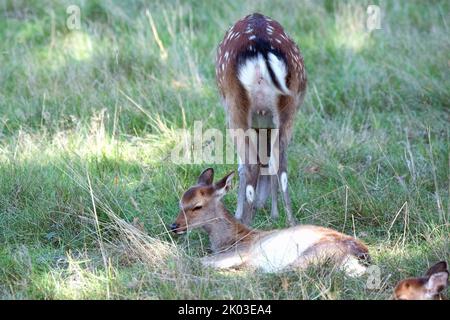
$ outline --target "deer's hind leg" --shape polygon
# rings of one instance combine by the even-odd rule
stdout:
[[[271,154],[269,166],[269,173],[271,174],[272,208],[271,215],[273,219],[278,219],[278,207],[277,203],[278,195],[278,189],[281,193],[283,202],[287,217],[288,223],[292,226],[296,224],[296,221],[293,215],[291,202],[288,189],[287,160],[287,144],[288,138],[285,134],[286,131],[279,129],[271,142],[272,147],[271,150]]]
[[[256,164],[247,164],[242,166],[239,174],[240,178],[238,198],[238,207],[236,213],[236,218],[246,225],[250,224],[254,217],[255,213],[256,190],[259,173],[259,166]]]
[[[287,164],[288,166],[287,157],[287,149],[289,138],[286,133],[286,130],[280,129],[279,134],[279,140],[276,140],[280,147],[274,149],[272,161],[272,171],[277,174],[272,182],[272,189],[276,190],[280,190],[283,199],[283,203],[289,225],[293,226],[297,223],[292,212],[292,208],[291,199],[289,195],[288,181]],[[272,193],[272,216],[277,213],[277,209],[273,204],[275,196],[275,193]]]
[[[259,169],[257,152],[258,148],[257,133],[254,129],[250,128],[249,124],[241,119],[245,118],[242,114],[238,118],[233,112],[234,122],[231,118],[230,124],[230,128],[234,128],[233,139],[235,139],[236,147],[239,159],[239,179],[238,202],[235,217],[243,223],[249,225],[254,217],[255,209],[257,184],[259,173]]]
[[[287,162],[287,145],[281,149],[280,160],[280,167],[277,174],[278,180],[283,198],[283,201],[288,221],[289,225],[293,226],[297,223],[293,215],[292,208],[291,200],[289,194],[288,185]]]

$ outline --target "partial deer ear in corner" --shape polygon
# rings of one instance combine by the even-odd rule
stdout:
[[[198,179],[198,184],[202,184],[211,185],[213,181],[214,176],[214,172],[213,168],[207,168],[201,173]]]
[[[222,197],[224,195],[231,189],[232,184],[232,180],[234,176],[234,171],[231,172],[219,181],[215,183],[215,192],[216,196]]]
[[[440,261],[428,269],[428,270],[425,275],[428,276],[430,276],[436,273],[442,272],[446,272],[448,273],[447,265],[446,261]]]
[[[439,272],[431,275],[426,284],[426,288],[431,291],[432,294],[437,294],[444,290],[447,287],[448,283],[448,276],[449,276],[448,272]]]

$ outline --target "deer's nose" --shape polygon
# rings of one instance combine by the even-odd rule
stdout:
[[[176,231],[177,228],[178,230],[178,224],[176,223],[172,223],[170,226],[171,231]]]

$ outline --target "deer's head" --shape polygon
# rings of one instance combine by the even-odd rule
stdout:
[[[439,299],[441,295],[448,285],[448,279],[449,273],[447,269],[447,265],[445,261],[441,261],[434,265],[426,272],[425,276],[416,278],[410,278],[400,281],[395,288],[393,298],[397,300],[430,300]]]
[[[231,182],[234,175],[234,171],[228,174],[220,180],[214,183],[213,184],[214,172],[213,168],[208,168],[201,173],[196,184],[188,189],[183,195],[180,202],[180,211],[175,221],[170,227],[171,230],[177,234],[182,234],[189,230],[203,226],[208,223],[220,218],[220,210],[217,210],[217,206],[223,196],[228,192],[231,187]]]

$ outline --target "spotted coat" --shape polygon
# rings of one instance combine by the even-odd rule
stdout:
[[[300,94],[305,90],[307,81],[303,58],[299,49],[295,43],[285,32],[283,28],[278,22],[258,13],[254,13],[245,17],[234,24],[226,33],[223,40],[218,46],[216,58],[216,79],[222,97],[225,98],[229,88],[234,86],[229,83],[238,81],[237,76],[238,59],[239,55],[247,51],[251,52],[256,50],[256,44],[258,40],[262,40],[267,41],[270,46],[270,50],[280,53],[287,66],[288,73],[286,77],[287,87],[295,94]]]

